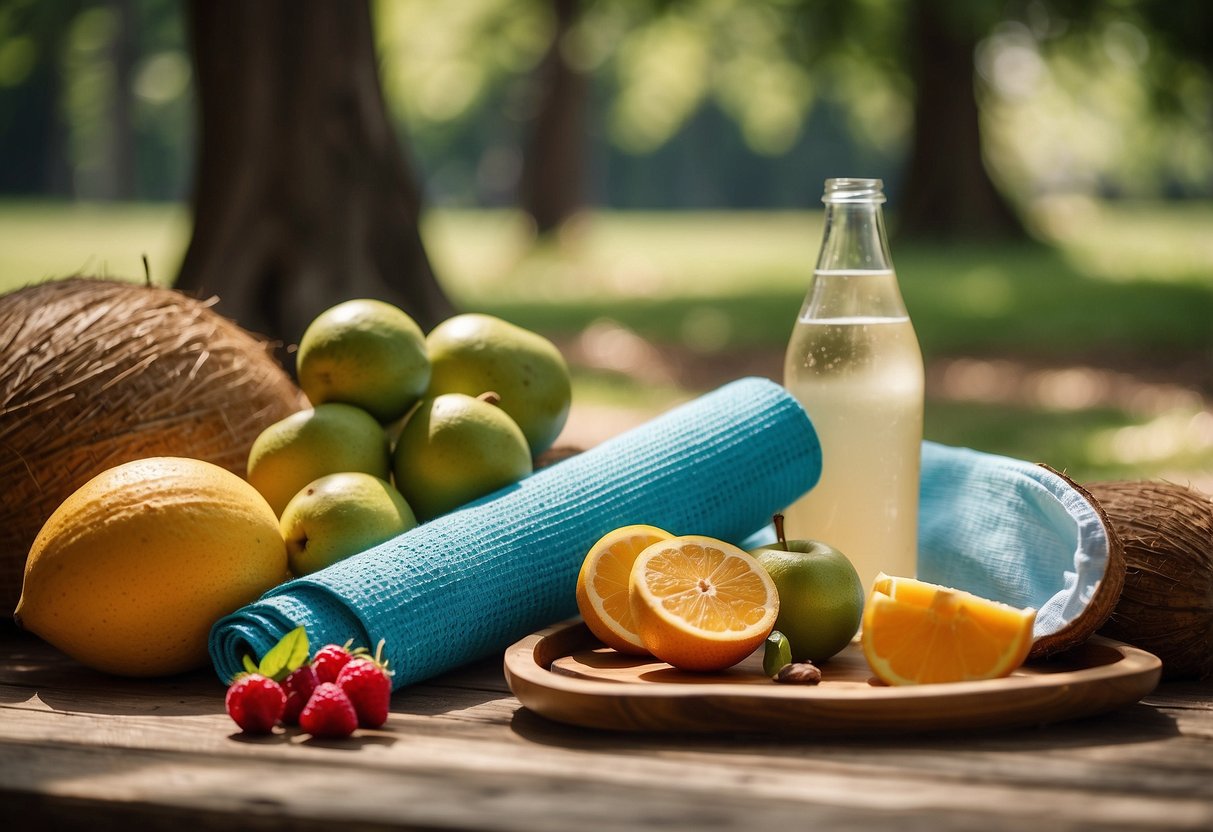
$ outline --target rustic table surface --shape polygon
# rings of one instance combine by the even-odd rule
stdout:
[[[157,681],[120,680],[88,671],[32,637],[0,625],[0,800],[6,829],[194,828],[583,830],[682,829],[1213,829],[1213,683],[1164,683],[1144,700],[1106,715],[1027,729],[891,738],[823,738],[730,733],[727,726],[710,735],[616,733],[564,726],[529,712],[511,695],[498,660],[486,661],[395,693],[387,726],[340,741],[319,741],[293,731],[253,739],[240,734],[224,712],[224,688],[210,672]]]

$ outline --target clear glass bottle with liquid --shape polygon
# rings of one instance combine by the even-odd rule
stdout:
[[[881,179],[830,179],[825,182],[825,227],[819,259],[785,356],[784,385],[805,407],[820,437],[824,467],[818,485],[785,511],[787,537],[819,539],[843,552],[853,562],[867,591],[879,571],[898,576],[915,576],[917,555],[917,513],[924,396],[924,369],[920,347],[901,295],[889,251],[881,206],[885,201]]]

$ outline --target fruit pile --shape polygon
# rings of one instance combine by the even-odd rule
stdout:
[[[278,515],[294,575],[313,572],[517,481],[532,472],[533,459],[552,445],[567,419],[572,394],[568,369],[559,350],[542,336],[486,314],[460,314],[441,323],[426,336],[407,313],[383,301],[362,299],[344,302],[322,313],[309,325],[300,342],[297,363],[299,381],[312,406],[270,425],[258,436],[249,453],[247,476]]]
[[[301,340],[298,358],[299,382],[314,406],[266,426],[250,444],[246,479],[210,463],[184,457],[148,457],[105,469],[63,501],[42,526],[27,556],[16,622],[87,666],[123,676],[164,676],[203,667],[208,659],[208,634],[214,622],[294,575],[306,574],[382,542],[429,519],[529,475],[533,457],[549,448],[564,426],[571,400],[570,373],[558,349],[543,337],[488,315],[468,314],[451,317],[426,336],[403,310],[376,300],[354,300],[332,307],[314,320]]]
[[[246,734],[269,734],[277,725],[296,726],[312,736],[324,738],[346,738],[358,728],[373,729],[381,727],[387,720],[391,694],[390,671],[382,658],[383,640],[372,657],[364,648],[350,649],[351,643],[325,645],[309,659],[307,638],[303,627],[288,633],[257,663],[245,656],[246,671],[232,680],[225,697],[226,711]]]
[[[776,516],[777,543],[748,553],[728,543],[701,536],[676,537],[654,526],[632,525],[609,532],[591,547],[582,564],[576,587],[577,606],[589,630],[608,647],[625,654],[649,655],[685,671],[717,671],[736,665],[764,644],[763,672],[777,681],[816,684],[823,676],[816,666],[845,649],[862,626],[862,652],[877,679],[891,685],[963,681],[1004,677],[1024,662],[1031,647],[1035,611],[1018,609],[966,593],[907,578],[879,576],[865,606],[863,589],[854,568],[843,554],[818,540],[786,541],[780,516]]]

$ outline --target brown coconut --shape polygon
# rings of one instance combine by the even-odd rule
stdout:
[[[243,476],[250,446],[262,428],[304,406],[300,392],[272,356],[270,346],[209,309],[213,301],[200,301],[169,289],[99,279],[69,278],[26,287],[0,296],[0,508],[0,606],[11,611],[19,598],[26,556],[37,533],[54,509],[70,494],[99,472],[132,459],[166,455],[208,460]]]
[[[1159,481],[1141,482],[1117,481],[1089,485],[1089,490],[1101,503],[1124,542],[1127,567],[1125,587],[1113,613],[1100,633],[1154,653],[1162,660],[1164,679],[1202,679],[1213,675],[1213,503],[1208,495],[1181,485]]]

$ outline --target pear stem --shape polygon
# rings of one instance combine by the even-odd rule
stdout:
[[[775,513],[773,516],[773,521],[778,542],[785,551],[788,549],[784,526],[784,515],[781,513]]]
[[[493,391],[487,391],[477,396],[477,399],[492,405],[496,406],[500,404],[501,398],[499,394]]]

